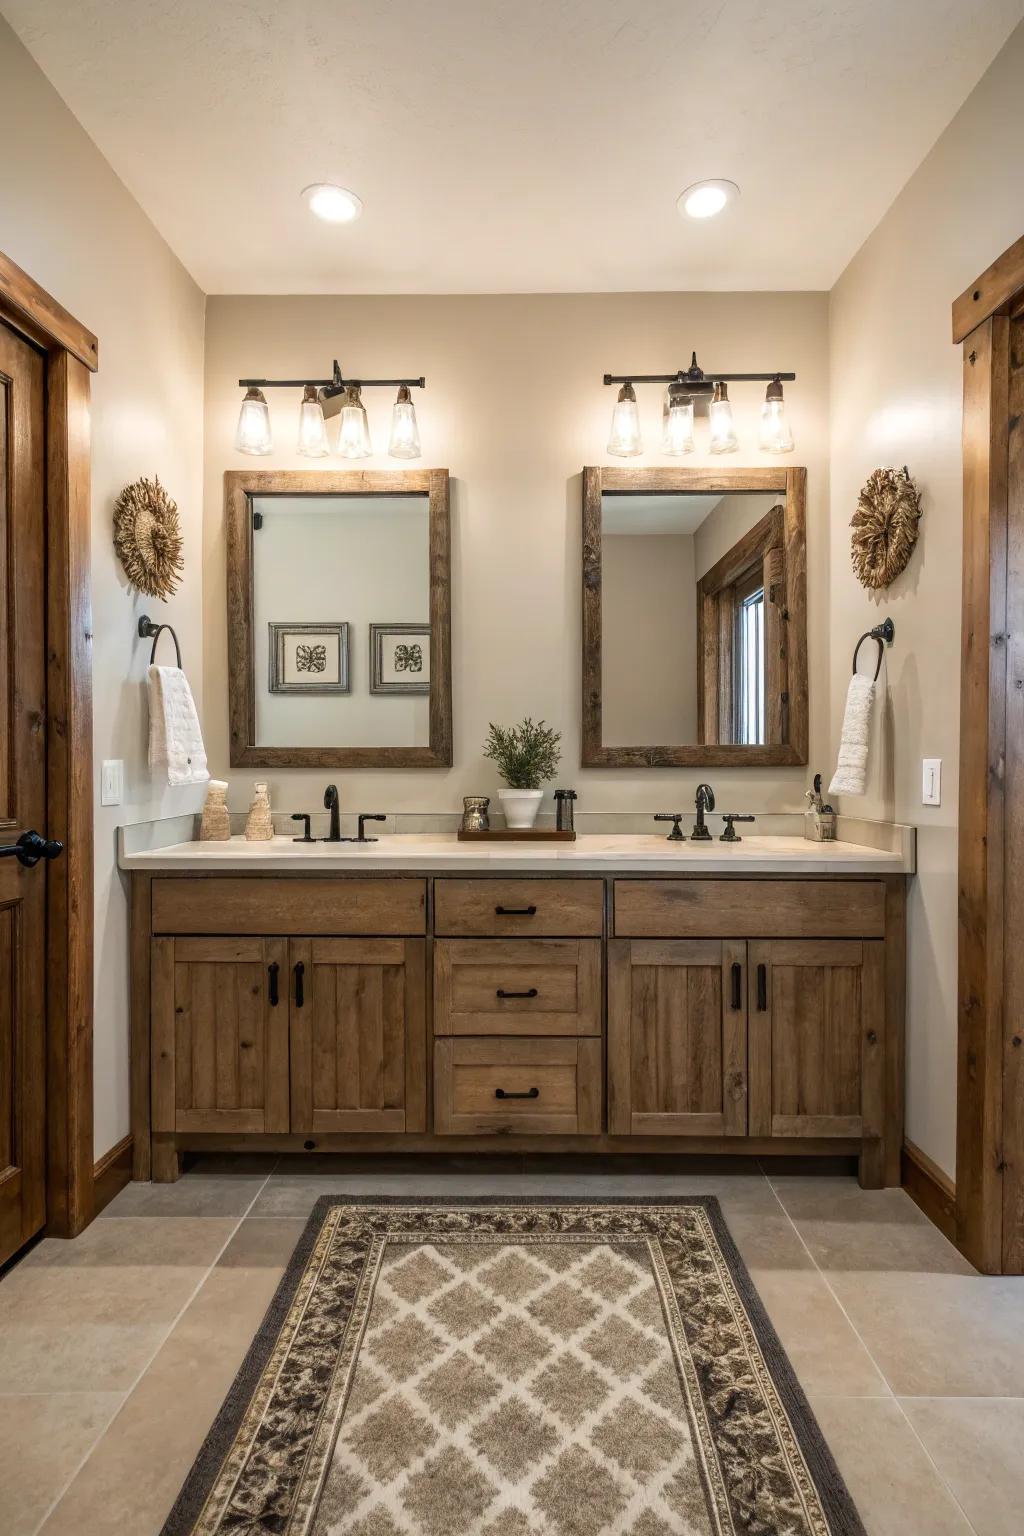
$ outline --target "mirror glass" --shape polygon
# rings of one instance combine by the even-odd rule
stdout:
[[[787,741],[784,531],[784,495],[777,493],[631,493],[601,492],[601,746],[632,747],[647,744],[726,744],[752,747],[781,744]]]
[[[272,495],[252,497],[252,626],[256,747],[426,747],[430,741],[430,592],[428,495]]]

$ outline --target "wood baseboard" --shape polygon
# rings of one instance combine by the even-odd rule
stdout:
[[[93,1172],[94,1186],[94,1215],[98,1215],[131,1179],[133,1139],[129,1133],[95,1163]]]
[[[908,1140],[903,1146],[901,1164],[902,1186],[923,1212],[952,1243],[956,1241],[956,1200],[954,1182],[919,1148]]]

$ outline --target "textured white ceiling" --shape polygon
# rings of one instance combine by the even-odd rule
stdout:
[[[1024,0],[384,0],[42,0],[0,0],[0,9],[178,255],[207,292],[472,292],[826,288],[831,285],[1024,15]],[[737,180],[743,198],[720,219],[699,223],[678,218],[674,199],[687,184],[708,176]],[[353,226],[326,226],[312,219],[298,195],[304,184],[335,180],[359,193],[366,212]]]

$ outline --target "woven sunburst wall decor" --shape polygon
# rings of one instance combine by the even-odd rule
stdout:
[[[852,565],[858,578],[865,587],[876,589],[887,587],[905,569],[918,537],[918,527],[921,515],[920,495],[906,468],[881,467],[872,472],[860,493],[856,510],[852,519]]]
[[[117,498],[114,509],[113,533],[115,550],[132,584],[145,594],[162,599],[172,595],[177,588],[183,568],[183,540],[176,504],[155,476],[152,482],[143,478],[127,486]]]

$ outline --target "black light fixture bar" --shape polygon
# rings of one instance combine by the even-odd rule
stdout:
[[[796,377],[795,373],[779,371],[748,373],[730,373],[714,371],[707,373],[699,366],[694,351],[689,369],[681,369],[669,374],[646,375],[637,374],[615,375],[607,373],[603,376],[604,386],[631,384],[668,384],[688,385],[695,389],[709,391],[716,382],[793,382]]]
[[[294,388],[301,389],[309,385],[323,390],[328,398],[338,395],[350,386],[361,389],[371,387],[390,387],[425,388],[425,377],[411,378],[379,379],[346,378],[342,375],[338,361],[334,359],[334,370],[331,377],[324,379],[303,378],[291,379],[243,378],[237,382],[241,388]]]

